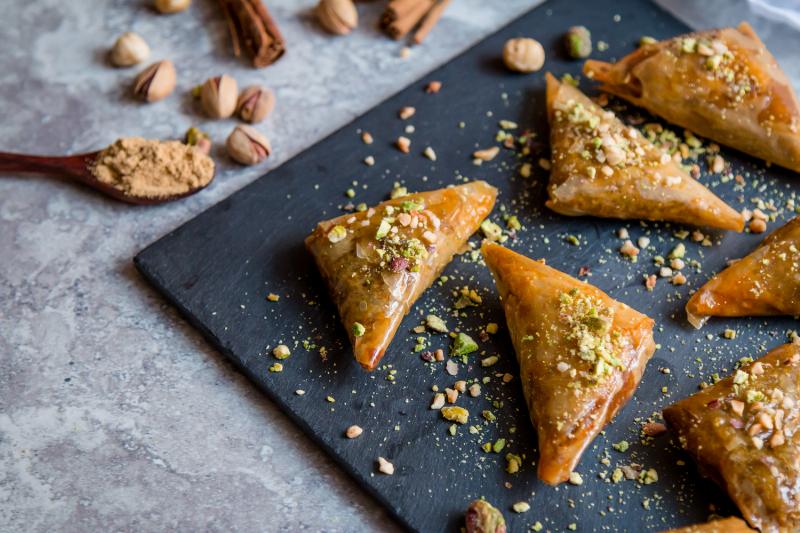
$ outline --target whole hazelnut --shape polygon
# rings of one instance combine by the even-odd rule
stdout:
[[[251,123],[256,123],[260,122],[270,114],[274,108],[275,104],[275,98],[274,94],[270,89],[256,85],[252,85],[245,88],[240,94],[237,105],[237,112],[240,118],[245,121]]]
[[[150,48],[143,38],[134,32],[125,32],[116,40],[110,52],[110,59],[113,65],[120,67],[128,67],[142,62],[147,59],[150,53]]]
[[[201,103],[204,110],[207,115],[212,118],[226,118],[231,116],[236,109],[238,92],[237,81],[228,75],[223,75],[208,79],[201,87],[200,92]]]
[[[503,51],[503,60],[506,66],[511,70],[526,73],[535,72],[541,69],[544,64],[545,58],[545,53],[541,44],[537,41],[531,38],[516,38],[508,40],[505,44]]]
[[[352,0],[320,0],[316,10],[316,15],[321,26],[332,34],[341,35],[347,34],[358,25],[358,14],[355,6]]]
[[[246,165],[251,165],[259,163],[265,160],[271,153],[271,146],[269,140],[259,132],[250,126],[242,125],[237,125],[228,137],[226,141],[226,148],[231,158],[240,163]]]
[[[182,11],[188,8],[191,4],[191,0],[155,0],[154,3],[155,8],[162,14],[170,14]]]
[[[134,94],[148,102],[152,102],[160,100],[166,97],[173,92],[176,84],[176,74],[175,69],[171,61],[167,60],[163,60],[152,64],[140,73],[137,77],[134,84]]]
[[[582,59],[588,57],[592,51],[592,44],[590,31],[585,26],[572,26],[565,35],[565,44],[568,55],[574,59]]]

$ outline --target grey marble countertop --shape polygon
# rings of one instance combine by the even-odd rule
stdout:
[[[259,82],[275,88],[278,103],[274,115],[260,127],[273,141],[274,154],[265,165],[246,169],[229,164],[219,150],[219,175],[209,190],[177,204],[155,208],[134,208],[109,201],[87,190],[45,178],[0,177],[0,531],[397,531],[387,514],[175,313],[134,271],[130,258],[144,246],[273,168],[538,3],[534,0],[456,0],[424,45],[402,60],[399,45],[376,31],[380,3],[360,3],[361,25],[349,38],[331,38],[320,31],[309,14],[314,1],[274,0],[268,2],[288,42],[287,56],[270,68],[256,71],[230,57],[225,24],[214,19],[215,1],[196,0],[188,13],[159,17],[142,1],[41,0],[3,5],[0,64],[0,150],[46,154],[75,153],[101,148],[120,136],[179,137],[191,124],[200,124],[220,146],[235,121],[206,121],[195,111],[187,90],[210,75],[227,72],[244,84]],[[136,69],[116,70],[105,64],[106,49],[121,32],[130,30],[143,34],[152,47],[152,58],[172,58],[178,69],[178,90],[164,101],[144,106],[126,96]],[[791,59],[785,40],[798,38],[790,29],[753,17],[742,1],[696,2],[677,0],[662,2],[691,25],[700,27],[752,20],[798,87],[800,63]]]

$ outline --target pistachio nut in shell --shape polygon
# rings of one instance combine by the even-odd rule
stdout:
[[[154,6],[161,14],[170,14],[182,11],[188,8],[191,3],[191,0],[154,0]]]
[[[148,102],[152,102],[160,100],[166,97],[173,92],[176,84],[176,74],[175,69],[171,61],[167,60],[163,60],[152,64],[140,73],[137,77],[134,84],[134,94],[140,98]]]
[[[204,111],[210,118],[226,118],[232,116],[236,109],[238,93],[238,88],[236,80],[230,76],[224,75],[211,78],[205,81],[200,90],[201,103]]]
[[[110,60],[112,64],[118,67],[128,67],[142,62],[147,59],[150,53],[150,48],[144,39],[139,35],[133,32],[125,32],[116,40],[110,51]]]
[[[511,70],[526,73],[535,72],[541,69],[544,64],[545,58],[545,53],[541,44],[533,38],[516,38],[508,40],[505,44],[503,51],[503,60],[506,66]]]
[[[245,88],[240,95],[237,104],[238,116],[243,120],[250,123],[256,123],[260,122],[270,114],[274,108],[275,104],[275,97],[273,92],[268,88],[257,85],[252,85]]]
[[[484,500],[476,500],[471,503],[467,509],[465,519],[467,533],[506,533],[506,524],[503,516],[501,512],[493,506]]]
[[[350,33],[358,24],[358,14],[355,6],[352,0],[320,0],[316,10],[316,15],[321,26],[329,32],[336,35],[342,35]]]
[[[271,146],[269,140],[254,128],[244,125],[237,125],[228,137],[226,141],[226,148],[231,158],[240,163],[246,165],[251,165],[259,163],[266,159],[271,153]]]

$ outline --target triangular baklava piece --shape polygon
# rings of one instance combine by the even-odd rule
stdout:
[[[572,85],[561,83],[548,73],[547,78],[547,106],[550,125],[551,163],[548,207],[564,215],[590,215],[607,218],[661,220],[739,231],[745,226],[743,217],[680,168],[671,157],[642,136],[639,131],[622,123],[611,111],[604,110]]]
[[[764,532],[795,532],[800,530],[800,344],[787,344],[774,349],[756,361],[742,366],[731,376],[665,409],[663,414],[669,428],[676,433],[679,443],[697,462],[701,472],[718,482],[727,492],[750,524]]]
[[[669,530],[663,533],[756,533],[756,530],[751,529],[746,522],[739,518],[735,517],[729,517],[710,521],[702,524],[698,524],[680,528]]]
[[[800,316],[800,217],[796,217],[770,235],[749,255],[737,261],[714,277],[693,294],[686,306],[688,320],[699,329],[710,316],[734,317],[783,315]]]
[[[597,288],[499,245],[484,241],[482,252],[486,263],[493,274],[503,305],[509,330],[519,364],[522,386],[532,422],[537,431],[539,446],[538,475],[545,482],[553,485],[568,480],[584,450],[632,395],[655,348],[652,334],[653,320],[610,297]]]
[[[800,107],[790,82],[766,47],[747,23],[742,23],[736,28],[726,28],[693,33],[645,45],[614,64],[591,60],[585,62],[584,73],[602,83],[601,88],[691,131],[754,156],[800,172]]]
[[[368,371],[375,368],[394,336],[403,318],[417,299],[434,281],[456,253],[460,251],[494,206],[497,190],[483,181],[476,181],[463,185],[403,196],[377,205],[364,211],[344,215],[318,224],[305,242],[327,284],[352,343],[356,360]]]

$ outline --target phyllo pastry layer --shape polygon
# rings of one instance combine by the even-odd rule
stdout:
[[[384,354],[404,317],[414,303],[439,275],[456,253],[460,251],[494,206],[497,190],[483,181],[476,181],[459,186],[408,195],[384,202],[364,211],[348,214],[320,223],[304,241],[328,287],[352,343],[356,360],[367,370],[374,369]]]
[[[800,530],[800,433],[798,429],[800,414],[800,344],[787,344],[774,349],[756,361],[743,365],[727,378],[665,409],[663,414],[669,428],[677,435],[679,443],[696,461],[702,473],[712,478],[726,490],[750,525],[764,532],[787,532]]]
[[[519,364],[521,383],[532,422],[537,431],[539,447],[538,476],[547,483],[554,485],[568,480],[585,449],[632,395],[655,348],[652,334],[653,320],[609,296],[597,288],[496,244],[484,242],[482,252],[486,263],[493,274],[502,301],[509,330]]]

